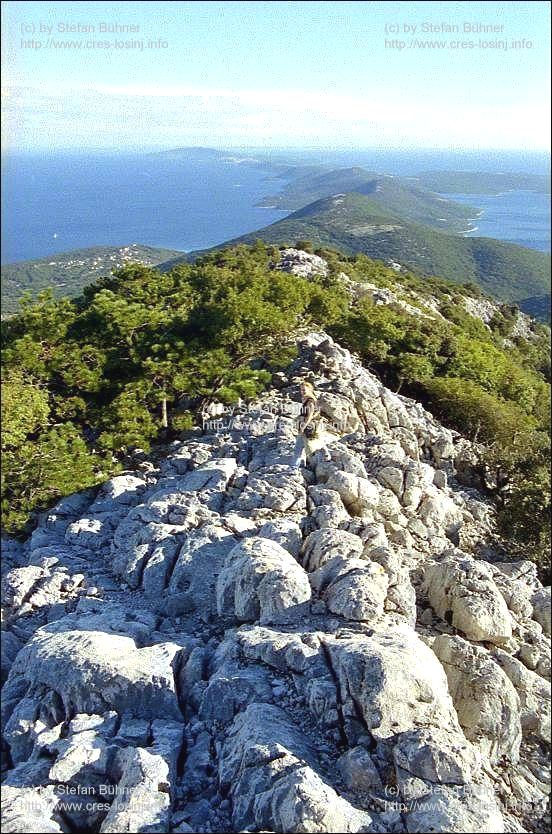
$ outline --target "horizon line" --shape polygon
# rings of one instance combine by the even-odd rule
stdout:
[[[36,152],[49,151],[53,153],[73,152],[78,153],[102,152],[165,153],[189,150],[206,150],[220,152],[234,150],[264,152],[272,151],[349,152],[400,152],[419,151],[435,153],[474,153],[535,154],[552,155],[552,148],[502,147],[488,146],[484,147],[462,146],[387,145],[383,146],[377,145],[259,145],[232,144],[209,145],[201,144],[161,146],[93,146],[71,145],[53,148],[45,145],[12,147],[2,147],[1,153]]]

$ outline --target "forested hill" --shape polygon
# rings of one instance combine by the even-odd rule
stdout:
[[[500,529],[514,549],[544,565],[549,545],[549,488],[548,484],[550,368],[549,329],[482,295],[478,288],[393,270],[360,254],[349,257],[325,248],[314,254],[294,249],[286,251],[260,243],[225,249],[162,273],[144,265],[129,265],[87,287],[79,300],[41,298],[36,305],[26,304],[21,313],[2,323],[2,380],[3,524],[15,533],[31,528],[37,512],[53,504],[59,497],[99,483],[128,464],[132,451],[171,441],[189,430],[200,431],[202,409],[212,401],[229,404],[251,400],[278,379],[277,372],[294,360],[297,332],[323,329],[356,354],[387,386],[417,398],[444,422],[475,442],[471,467],[482,488],[497,501]]]
[[[292,178],[278,194],[264,198],[260,205],[272,206],[286,210],[298,210],[317,200],[333,196],[339,193],[358,193],[367,196],[384,211],[398,215],[406,221],[422,223],[441,230],[453,233],[466,231],[470,225],[469,220],[477,215],[479,209],[443,197],[423,187],[416,179],[373,173],[358,166],[318,172],[312,172]]]
[[[241,242],[251,243],[258,239],[280,245],[306,239],[317,245],[334,247],[347,254],[362,253],[387,262],[394,262],[425,275],[439,275],[459,283],[474,282],[502,301],[513,302],[545,321],[549,317],[550,255],[490,238],[464,237],[454,233],[465,230],[476,209],[445,199],[421,186],[417,180],[372,174],[360,168],[320,171],[294,166],[293,177],[275,199],[277,205],[300,208],[278,222],[221,244],[217,248]],[[56,297],[77,295],[92,281],[131,261],[160,266],[162,272],[203,253],[188,254],[136,244],[122,247],[96,247],[57,254],[36,260],[2,266],[2,307],[4,316],[16,312],[22,294],[28,291],[34,296],[42,289],[51,288]],[[443,171],[419,176],[442,187],[448,182]],[[458,187],[473,175],[464,174],[464,179],[452,178]],[[489,188],[496,187],[497,179],[481,180]]]
[[[182,253],[177,251],[138,244],[130,244],[122,247],[100,246],[84,248],[56,254],[42,258],[3,265],[1,269],[2,291],[2,311],[4,315],[16,312],[19,308],[19,302],[24,292],[29,292],[35,297],[41,290],[51,289],[55,297],[69,296],[73,297],[82,292],[83,288],[101,276],[105,275],[129,262],[139,262],[149,266],[157,264]]]
[[[307,240],[318,246],[332,247],[348,254],[363,253],[374,259],[396,262],[421,274],[442,276],[458,283],[475,282],[487,292],[506,302],[521,302],[527,298],[546,294],[550,287],[550,258],[548,254],[489,238],[463,237],[447,234],[423,225],[407,222],[398,215],[387,211],[371,198],[355,193],[337,195],[317,201],[268,226],[229,242],[226,246],[242,242],[251,243],[259,239],[271,244],[286,245],[298,240]],[[169,268],[180,259],[162,265],[161,269]]]

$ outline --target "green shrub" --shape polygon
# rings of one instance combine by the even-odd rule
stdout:
[[[421,278],[409,272],[398,273],[362,254],[347,258],[326,247],[316,251],[329,262],[329,274],[308,280],[270,269],[278,253],[260,242],[218,251],[162,274],[141,265],[132,264],[86,287],[80,299],[56,301],[46,292],[33,305],[26,299],[20,314],[2,323],[3,354],[2,443],[4,454],[2,501],[5,527],[15,532],[26,529],[35,512],[67,493],[90,486],[115,471],[132,446],[146,449],[193,427],[195,412],[211,397],[230,404],[259,395],[269,383],[273,372],[293,361],[296,351],[291,335],[300,327],[324,328],[363,359],[387,384],[420,398],[447,424],[484,445],[480,463],[484,486],[496,496],[500,529],[524,554],[543,564],[543,552],[550,535],[546,514],[550,499],[547,465],[549,458],[550,352],[548,328],[538,328],[531,342],[520,339],[506,350],[501,342],[515,312],[504,306],[489,327],[467,313],[459,287],[436,277]],[[420,314],[412,314],[397,305],[377,305],[368,297],[352,302],[339,276],[343,271],[355,282],[391,288],[398,296],[420,305]],[[437,298],[442,317],[434,316],[425,300]],[[475,296],[479,291],[470,285],[465,291]],[[304,249],[311,249],[307,241],[297,242]]]

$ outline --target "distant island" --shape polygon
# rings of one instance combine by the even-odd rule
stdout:
[[[306,164],[297,157],[287,151],[266,153],[251,153],[247,150],[233,149],[218,149],[206,147],[185,146],[161,151],[154,151],[147,154],[148,155],[178,162],[179,160],[203,162],[207,161],[220,162],[224,164],[242,165],[263,170],[277,178],[287,179],[316,174],[329,167],[323,164],[315,163]]]
[[[411,178],[421,186],[440,193],[486,195],[496,195],[510,190],[531,191],[538,193],[550,193],[551,180],[550,175],[526,173],[445,171],[428,171]]]

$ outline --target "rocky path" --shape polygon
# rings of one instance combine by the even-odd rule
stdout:
[[[4,555],[2,668],[5,765],[3,780],[3,829],[7,832],[238,832],[400,832],[545,831],[549,779],[547,758],[550,729],[550,590],[541,587],[531,562],[508,562],[494,545],[492,509],[473,488],[458,483],[466,442],[438,424],[419,404],[388,391],[346,351],[320,333],[302,340],[299,358],[260,401],[202,436],[171,446],[164,458],[112,479],[98,490],[69,497],[50,512],[23,547],[7,542]],[[295,443],[293,411],[299,404],[299,379],[314,372],[322,414],[342,435],[300,469],[291,466]]]

